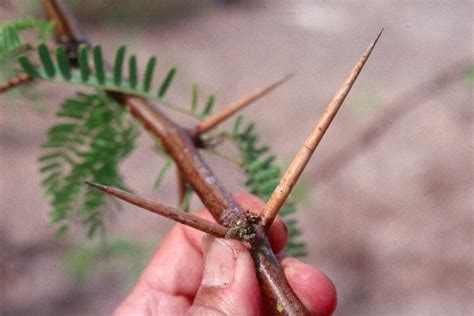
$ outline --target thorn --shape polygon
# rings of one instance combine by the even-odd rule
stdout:
[[[192,130],[192,135],[198,136],[214,128],[218,125],[223,122],[234,114],[241,110],[253,102],[267,94],[277,87],[284,83],[294,76],[294,73],[291,73],[265,87],[256,90],[244,97],[225,106],[223,109],[204,119],[196,126]]]
[[[87,43],[87,40],[78,27],[78,23],[74,16],[70,12],[67,7],[62,1],[52,0],[42,0],[43,7],[46,13],[50,20],[54,22],[55,25],[54,30],[58,37],[64,37],[68,39],[63,42],[78,43]]]
[[[85,183],[94,188],[99,190],[132,204],[157,214],[163,216],[180,223],[220,238],[224,238],[227,234],[228,228],[216,223],[207,220],[190,213],[186,213],[182,211],[148,199],[143,198],[131,193],[111,187],[86,181]]]
[[[369,57],[383,31],[383,28],[379,33],[376,38],[365,51],[331,101],[327,105],[319,120],[314,127],[293,160],[270,197],[260,215],[263,223],[268,229],[289,195],[292,189],[306,166],[308,162],[321,140],[336,114],[342,104]]]

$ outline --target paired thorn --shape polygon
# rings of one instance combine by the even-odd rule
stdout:
[[[24,73],[22,73],[4,82],[0,82],[0,93],[1,93],[5,92],[22,84],[30,80],[31,78],[28,74]]]
[[[331,101],[327,105],[319,120],[314,127],[293,160],[270,197],[260,215],[264,225],[269,228],[284,203],[321,140],[336,114],[346,97],[369,57],[382,33],[383,28],[376,38],[365,51]]]
[[[95,183],[88,182],[86,181],[85,183],[99,190],[132,204],[180,223],[189,226],[206,233],[221,238],[225,238],[228,232],[228,228],[218,224],[189,213],[184,212],[179,210],[151,200],[143,198],[131,193],[111,187]]]
[[[295,75],[292,73],[262,88],[256,90],[246,96],[227,105],[223,109],[204,119],[199,123],[192,129],[192,135],[198,136],[214,128],[229,118],[236,113],[252,103],[270,92],[293,77]]]

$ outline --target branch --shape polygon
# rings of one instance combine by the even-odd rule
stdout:
[[[289,74],[284,77],[276,81],[265,87],[256,90],[244,97],[225,106],[223,109],[204,119],[196,126],[190,131],[192,135],[196,137],[214,128],[229,118],[236,113],[260,98],[269,93],[277,87],[281,85],[293,77],[294,74]]]
[[[228,228],[216,223],[207,220],[190,213],[187,213],[154,201],[140,197],[136,195],[111,187],[86,181],[85,183],[99,190],[132,204],[185,225],[189,226],[206,233],[221,238],[225,238]]]
[[[398,97],[386,105],[380,107],[382,111],[376,115],[371,124],[364,128],[361,132],[354,135],[352,139],[348,141],[346,146],[338,150],[327,159],[319,163],[314,175],[320,181],[329,179],[351,161],[355,159],[368,149],[372,147],[371,145],[379,139],[391,128],[395,125],[394,123],[405,117],[410,113],[426,102],[432,99],[463,78],[463,72],[468,65],[474,62],[471,57],[467,57],[445,68],[426,81],[416,86]]]
[[[0,93],[2,93],[19,86],[20,85],[30,80],[31,79],[26,73],[22,73],[4,82],[0,82]]]
[[[219,222],[225,226],[233,226],[233,223],[239,220],[245,221],[245,213],[225,189],[219,180],[208,166],[195,146],[191,137],[183,128],[179,126],[157,107],[152,103],[145,100],[133,97],[126,97],[123,101],[130,109],[131,114],[149,131],[161,141],[165,149],[175,162],[179,170],[183,175],[207,208]]]
[[[338,111],[345,99],[369,57],[382,33],[383,28],[376,38],[366,50],[351,71],[348,77],[336,93],[336,94],[326,107],[320,118],[298,152],[269,199],[261,213],[264,225],[269,228],[291,191],[307,164]]]

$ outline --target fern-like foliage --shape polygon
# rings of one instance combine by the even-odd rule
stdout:
[[[45,153],[39,157],[40,171],[44,177],[42,184],[45,190],[45,195],[51,198],[52,208],[50,222],[61,225],[58,232],[63,233],[68,229],[68,219],[79,219],[88,229],[88,235],[93,236],[96,231],[104,225],[104,213],[110,205],[111,200],[104,194],[84,185],[84,181],[91,181],[108,185],[125,188],[118,168],[120,163],[132,150],[138,131],[130,119],[127,111],[116,104],[102,92],[90,94],[79,94],[73,98],[66,99],[57,115],[64,120],[49,129],[47,140],[43,145]]]
[[[246,177],[244,184],[250,192],[267,201],[281,179],[282,173],[280,168],[274,164],[275,156],[270,153],[270,147],[259,144],[259,136],[255,129],[254,123],[249,123],[244,127],[242,127],[242,116],[239,116],[236,120],[231,134],[231,138],[238,149],[242,158],[241,167]],[[279,215],[284,219],[288,228],[289,238],[285,251],[294,256],[306,256],[305,243],[299,240],[300,232],[297,226],[297,221],[290,216],[297,211],[290,196],[280,210]]]
[[[37,49],[40,65],[36,65],[25,55],[19,57],[18,60],[23,70],[32,78],[38,78],[51,81],[63,83],[71,83],[80,85],[93,87],[99,90],[118,92],[143,97],[153,100],[157,100],[164,104],[169,105],[164,99],[176,73],[176,69],[172,68],[167,72],[158,88],[153,92],[151,90],[156,64],[156,56],[148,59],[143,77],[139,78],[136,57],[132,54],[128,59],[128,72],[126,77],[124,77],[124,65],[126,61],[126,46],[120,46],[116,51],[114,63],[112,67],[112,71],[106,71],[106,63],[103,57],[101,46],[95,46],[92,50],[92,57],[89,48],[82,44],[78,49],[77,55],[79,62],[79,69],[75,69],[68,58],[65,49],[61,46],[55,47],[53,55],[45,44],[40,44]],[[89,63],[92,59],[93,63]]]
[[[53,25],[51,22],[32,18],[25,18],[0,24],[0,63],[5,62],[9,59],[27,50],[29,46],[21,35],[22,30],[34,29],[38,31],[38,38],[40,42],[44,42],[48,37],[51,32]]]

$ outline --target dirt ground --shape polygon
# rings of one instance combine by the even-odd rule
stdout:
[[[379,44],[305,172],[301,186],[306,193],[299,206],[299,217],[309,249],[307,261],[317,266],[333,280],[338,290],[338,315],[471,315],[474,310],[473,187],[473,84],[461,76],[449,82],[439,80],[431,85],[424,84],[446,69],[453,71],[457,62],[473,57],[474,2],[470,1],[260,1],[253,5],[212,6],[193,15],[165,24],[156,23],[126,30],[124,25],[85,28],[91,41],[104,44],[109,57],[118,43],[127,43],[142,58],[156,53],[162,70],[174,65],[178,70],[177,80],[169,97],[179,103],[188,102],[191,83],[198,82],[203,92],[216,93],[218,106],[229,102],[290,72],[296,72],[295,78],[244,112],[256,122],[264,140],[279,155],[281,164],[288,163],[324,106],[334,93],[358,57],[383,26],[384,32]],[[0,99],[0,265],[1,315],[101,315],[110,313],[130,289],[130,265],[119,264],[93,270],[84,283],[77,283],[65,267],[65,255],[76,248],[83,235],[78,231],[60,242],[53,239],[53,230],[47,225],[48,203],[42,195],[36,161],[48,127],[52,122],[61,96],[75,90],[41,83],[47,98],[45,113],[39,113],[23,103],[12,102],[5,94]],[[159,191],[151,188],[161,160],[153,153],[153,142],[143,133],[137,149],[122,167],[126,181],[137,193],[168,203],[174,203],[173,179],[169,176]],[[120,236],[148,245],[157,245],[170,225],[167,221],[125,205],[110,229],[110,236]],[[219,158],[209,157],[222,179],[234,191],[241,190],[239,174]],[[0,8],[0,18],[11,18],[13,12]],[[342,165],[339,161],[345,155],[349,157]]]

